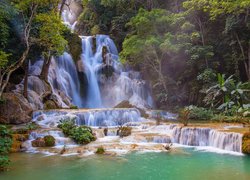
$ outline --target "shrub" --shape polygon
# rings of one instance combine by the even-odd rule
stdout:
[[[51,147],[55,145],[55,138],[53,136],[49,135],[45,136],[44,135],[44,139],[46,147]]]
[[[190,111],[189,116],[188,114],[189,118],[189,119],[198,120],[210,120],[213,116],[213,111],[202,107],[190,106],[188,108]]]
[[[179,120],[182,124],[183,123],[184,126],[187,126],[188,125],[190,110],[188,108],[184,108],[180,110],[179,113]]]
[[[105,149],[101,146],[102,147],[98,147],[96,153],[97,154],[104,154],[105,153]]]
[[[91,142],[92,141],[96,140],[96,138],[93,133],[91,128],[87,126],[79,126],[75,125],[75,119],[65,119],[67,120],[62,120],[60,121],[58,126],[63,132],[66,136],[68,136],[73,139],[76,143],[81,144],[87,144]]]
[[[2,125],[0,125],[0,171],[2,171],[6,169],[9,164],[10,161],[9,160],[8,154],[10,151],[10,150],[12,143],[12,139],[11,132],[6,126]]]

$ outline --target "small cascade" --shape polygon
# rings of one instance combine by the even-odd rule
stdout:
[[[173,128],[172,137],[172,141],[179,144],[193,146],[209,146],[225,150],[237,152],[241,152],[242,136],[243,135],[238,133],[222,132],[209,128],[193,128],[185,127],[183,128],[179,127],[175,127]]]
[[[48,111],[38,111],[34,113],[33,120],[43,127],[47,128],[48,127],[56,127],[58,123],[60,120],[69,119],[75,119],[77,125],[86,125],[94,127],[120,126],[130,122],[138,122],[142,121],[142,119],[139,111],[136,109],[130,108],[132,109],[105,109],[77,110],[68,110],[52,111],[54,110]]]

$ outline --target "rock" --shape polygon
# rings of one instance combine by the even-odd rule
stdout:
[[[103,131],[105,136],[109,135],[108,134],[108,128],[104,128],[104,130]]]
[[[12,145],[10,151],[10,152],[14,153],[17,152],[21,152],[22,150],[22,143],[27,140],[28,140],[29,136],[29,134],[12,134]]]
[[[132,131],[132,128],[130,127],[121,127],[117,130],[119,131],[117,132],[120,137],[125,137],[131,135]]]
[[[142,117],[146,118],[150,117],[149,116],[144,109],[139,108],[131,104],[129,103],[131,102],[124,100],[126,101],[123,101],[115,106],[114,108],[135,108],[139,110],[141,114]]]
[[[104,154],[105,153],[105,149],[101,146],[102,147],[98,147],[96,151],[96,154]]]
[[[31,142],[33,147],[51,147],[55,145],[55,138],[53,136],[49,135],[46,136],[42,137],[44,138],[40,137],[36,139]]]
[[[45,142],[46,141],[42,138],[36,138],[38,139],[34,140],[31,142],[33,147],[46,147]]]
[[[244,134],[242,138],[242,153],[249,154],[250,154],[250,132],[248,132]]]
[[[24,97],[23,95],[16,93],[4,93],[3,96],[4,102],[0,104],[0,123],[13,124],[18,124],[30,122],[32,118],[31,117],[33,110],[28,101]]]
[[[58,109],[58,105],[52,100],[47,100],[44,104],[44,109],[47,110],[54,109]]]
[[[51,147],[55,145],[55,138],[53,136],[49,135],[48,135],[44,137],[44,139],[46,147]]]

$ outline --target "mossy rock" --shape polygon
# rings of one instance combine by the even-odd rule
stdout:
[[[96,154],[104,154],[105,153],[105,149],[101,146],[102,147],[98,147],[96,151]]]
[[[45,145],[47,147],[51,147],[55,145],[55,138],[53,136],[49,135],[48,135],[44,137]]]
[[[58,108],[57,104],[53,101],[51,100],[47,100],[44,104],[44,109],[47,110],[54,109],[58,109]]]
[[[147,118],[150,116],[146,113],[146,111],[142,109],[130,104],[129,101],[125,101],[127,100],[123,101],[114,107],[115,108],[135,108],[139,110],[141,114],[142,117]]]
[[[118,135],[121,137],[125,137],[131,135],[132,131],[132,128],[130,127],[120,127],[118,130]]]
[[[80,37],[77,34],[69,32],[66,35],[66,39],[68,42],[69,53],[70,53],[74,61],[77,62],[79,60],[80,56],[82,53],[82,41]]]
[[[45,143],[44,138],[38,138],[36,139],[31,142],[33,147],[45,147],[46,146]]]
[[[248,132],[244,134],[242,140],[242,153],[249,154],[250,154],[250,132]]]

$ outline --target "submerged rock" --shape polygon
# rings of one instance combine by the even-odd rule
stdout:
[[[0,123],[13,124],[18,124],[30,122],[32,118],[31,119],[32,111],[33,111],[32,108],[27,100],[28,99],[25,99],[23,95],[16,93],[4,93],[3,96],[4,102],[0,104]]]

